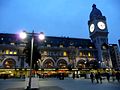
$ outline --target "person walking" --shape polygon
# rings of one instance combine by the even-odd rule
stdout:
[[[98,73],[95,74],[95,78],[97,82],[98,84],[99,82],[98,78],[99,79],[98,77]]]
[[[110,82],[110,74],[108,73],[106,73],[106,77],[108,82]]]
[[[116,74],[116,78],[119,83],[120,81],[120,73],[118,71]]]
[[[102,83],[102,76],[100,72],[98,72],[98,80],[99,78],[101,85]]]
[[[112,80],[114,83],[115,79],[115,72],[112,72]]]
[[[73,77],[74,80],[75,78],[75,74],[74,72],[72,77]]]
[[[94,81],[94,74],[91,72],[90,76],[92,84]]]

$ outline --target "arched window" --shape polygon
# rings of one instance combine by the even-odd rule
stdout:
[[[53,60],[49,59],[48,59],[44,61],[43,66],[45,68],[54,68],[54,64]]]
[[[85,68],[85,64],[86,64],[85,60],[82,59],[77,62],[77,67],[80,68]]]
[[[60,59],[57,63],[57,67],[60,68],[67,68],[67,63],[64,59]]]
[[[7,69],[15,68],[16,64],[15,60],[11,58],[9,58],[5,60],[3,64],[4,68],[9,68]]]

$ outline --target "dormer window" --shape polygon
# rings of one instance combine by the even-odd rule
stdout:
[[[2,41],[4,38],[1,38]]]
[[[102,49],[106,49],[106,46],[102,46]]]
[[[15,45],[15,43],[10,43],[10,45]]]
[[[51,45],[49,44],[47,44],[47,47],[51,47]]]
[[[63,48],[63,45],[60,45],[60,48]]]
[[[82,46],[79,46],[79,48],[82,48]]]
[[[94,47],[90,46],[88,47],[91,49]]]

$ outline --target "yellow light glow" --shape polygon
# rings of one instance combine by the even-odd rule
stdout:
[[[9,64],[7,61],[5,63],[6,65]]]
[[[10,50],[10,54],[13,54],[12,50],[11,52]]]
[[[14,76],[14,74],[12,73],[9,75]]]
[[[92,53],[88,52],[88,56],[91,56],[91,54]]]
[[[63,56],[67,56],[67,53],[65,52],[64,51]]]
[[[15,52],[14,50],[14,54],[17,54],[16,50]]]
[[[9,50],[6,50],[6,54],[9,54]]]
[[[81,51],[80,54],[81,57],[83,55]]]
[[[8,73],[13,73],[10,71],[8,71]]]

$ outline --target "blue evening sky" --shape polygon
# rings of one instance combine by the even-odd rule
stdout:
[[[107,20],[108,29],[109,33],[109,43],[118,43],[118,39],[120,39],[120,0],[0,0],[0,33],[17,33],[23,29],[24,29],[29,32],[32,32],[33,29],[36,32],[43,32],[48,36],[62,36],[78,38],[89,38],[88,24],[89,16],[90,13],[92,9],[92,4],[95,3],[98,9],[100,9],[103,15],[106,16]]]

